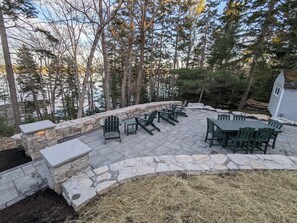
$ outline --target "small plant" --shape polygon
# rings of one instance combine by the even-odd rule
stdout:
[[[13,125],[9,125],[6,120],[4,116],[0,116],[0,136],[4,136],[8,137],[13,135],[15,132],[15,127]]]

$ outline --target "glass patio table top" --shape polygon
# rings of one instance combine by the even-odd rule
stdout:
[[[270,128],[274,129],[276,133],[278,133],[282,132],[281,130],[273,127],[267,124],[260,121],[249,121],[231,120],[213,120],[214,124],[215,125],[222,131],[227,133],[228,132],[235,132],[239,131],[240,128],[250,127],[251,128],[255,128],[255,132],[256,131],[260,128]]]

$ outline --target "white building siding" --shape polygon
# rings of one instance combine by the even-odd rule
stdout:
[[[295,89],[285,89],[284,92],[280,106],[277,116],[280,117],[290,120],[297,121],[297,90]]]
[[[272,116],[274,117],[277,115],[279,107],[280,107],[281,99],[284,88],[283,89],[285,80],[282,72],[276,79],[274,83],[274,86],[272,90],[270,100],[269,102],[268,109]]]

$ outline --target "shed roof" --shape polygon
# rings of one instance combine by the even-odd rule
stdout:
[[[284,88],[291,89],[297,89],[297,70],[286,70],[283,72],[285,80],[284,87]]]

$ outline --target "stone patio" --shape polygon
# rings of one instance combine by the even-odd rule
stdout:
[[[92,149],[90,156],[91,165],[95,168],[132,158],[150,156],[175,155],[194,155],[203,154],[207,155],[212,154],[227,154],[232,152],[228,149],[221,148],[221,145],[217,144],[209,148],[209,143],[204,141],[206,130],[206,118],[217,118],[217,112],[197,109],[187,109],[188,118],[179,116],[178,118],[179,122],[175,127],[162,120],[156,124],[161,130],[161,132],[155,131],[153,136],[150,135],[141,128],[140,127],[136,135],[132,135],[126,136],[122,124],[121,128],[122,144],[117,139],[108,141],[104,145],[104,141],[102,129],[96,130],[78,138]],[[269,148],[268,154],[275,154],[291,156],[297,155],[297,127],[287,125],[283,125],[283,133],[279,134],[275,149]]]

